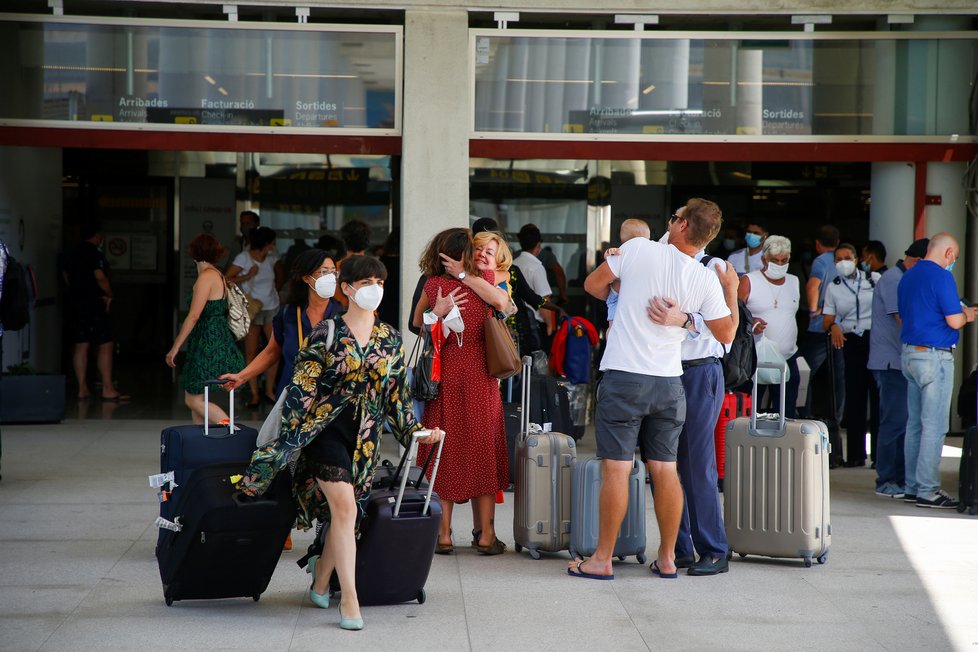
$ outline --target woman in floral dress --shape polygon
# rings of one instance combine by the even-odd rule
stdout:
[[[363,629],[355,582],[356,543],[355,531],[368,497],[385,421],[401,444],[409,446],[412,433],[424,428],[415,420],[409,401],[405,402],[405,370],[402,340],[397,330],[375,319],[374,313],[382,297],[386,270],[379,260],[364,255],[348,258],[342,267],[339,280],[340,290],[350,299],[348,312],[333,319],[334,335],[328,347],[328,322],[321,323],[312,334],[308,345],[296,355],[292,382],[287,387],[279,438],[272,444],[256,451],[237,488],[252,496],[260,495],[287,465],[292,454],[299,450],[293,490],[298,504],[298,525],[307,530],[317,518],[329,524],[322,557],[309,560],[313,580],[309,598],[322,609],[329,606],[328,580],[335,568],[341,586],[340,627],[353,630]],[[444,433],[437,429],[419,441],[437,443]]]
[[[188,253],[196,263],[198,276],[194,284],[190,308],[170,351],[165,356],[166,363],[173,369],[176,365],[176,357],[183,343],[187,342],[187,356],[182,375],[182,385],[185,391],[185,403],[191,410],[194,423],[204,423],[204,382],[224,374],[240,372],[245,360],[236,344],[227,321],[228,307],[223,274],[215,267],[215,263],[227,255],[226,250],[214,236],[205,233],[196,237],[188,245]],[[224,422],[228,418],[223,409],[212,403],[207,407],[209,420],[213,423]]]

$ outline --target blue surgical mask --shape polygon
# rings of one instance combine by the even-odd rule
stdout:
[[[745,236],[745,241],[748,246],[752,248],[756,248],[761,244],[762,240],[762,236],[758,234],[752,233],[747,233]]]
[[[956,259],[945,269],[949,272],[953,272],[952,271],[956,263]]]
[[[865,262],[861,262],[859,266],[861,270],[865,272],[869,272],[870,271],[870,267],[869,263]]]

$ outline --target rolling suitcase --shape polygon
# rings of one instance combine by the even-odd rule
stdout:
[[[255,449],[258,432],[253,428],[234,424],[234,393],[230,392],[229,425],[208,424],[209,385],[221,385],[224,381],[210,380],[204,384],[205,424],[168,427],[161,432],[160,459],[160,475],[151,477],[151,486],[159,489],[160,518],[173,522],[175,506],[179,503],[180,486],[186,486],[194,470],[209,465],[236,461],[239,470],[244,469]],[[159,543],[163,538],[163,530],[160,531]]]
[[[747,393],[726,391],[718,419],[714,429],[714,439],[718,478],[718,489],[722,493],[725,474],[725,435],[728,423],[737,417],[750,417],[752,410],[752,398]]]
[[[599,497],[601,485],[601,459],[591,458],[577,464],[573,471],[571,530],[569,549],[572,560],[592,555],[597,547],[599,530]],[[646,536],[645,517],[646,511],[645,468],[636,459],[628,481],[629,490],[628,507],[615,544],[614,555],[623,561],[626,557],[634,555],[641,564],[646,563]]]
[[[739,418],[729,423],[726,435],[726,475],[724,501],[724,522],[730,550],[744,557],[750,554],[774,557],[801,558],[809,568],[814,558],[821,564],[827,560],[831,538],[829,491],[829,433],[824,423],[813,420],[785,419],[784,415],[767,415],[762,419],[754,412],[750,418]],[[781,370],[781,405],[785,405],[786,366],[759,364],[759,366]],[[751,398],[756,399],[756,381]]]
[[[166,606],[180,600],[250,597],[257,601],[268,585],[296,517],[288,472],[280,472],[264,495],[253,499],[234,489],[229,476],[242,472],[243,463],[234,462],[199,467],[174,502],[172,522],[161,528],[161,537],[156,549]]]
[[[972,426],[966,430],[963,440],[961,460],[959,470],[959,503],[957,510],[960,514],[967,510],[970,515],[978,515],[978,427]]]
[[[523,426],[516,443],[516,471],[514,497],[514,530],[515,548],[518,553],[525,547],[532,558],[539,559],[541,551],[555,552],[569,548],[570,540],[571,490],[573,468],[576,461],[576,443],[570,435],[554,432],[543,432],[534,424],[531,431],[529,403],[532,383],[528,381],[532,359],[524,356],[523,382],[521,383]]]
[[[355,578],[358,598],[360,606],[397,604],[415,600],[423,604],[427,598],[424,589],[433,559],[442,513],[440,498],[432,492],[438,469],[444,438],[436,449],[430,485],[425,490],[421,488],[426,462],[413,486],[409,482],[409,473],[400,472],[404,467],[412,469],[417,456],[417,437],[428,433],[420,430],[405,453],[389,487],[371,491],[358,532]],[[331,583],[331,593],[336,593],[339,586],[334,574]],[[328,528],[324,528],[322,534],[323,538]]]

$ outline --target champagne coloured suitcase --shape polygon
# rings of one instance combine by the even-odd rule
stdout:
[[[532,358],[524,357],[523,381],[521,385],[523,425],[516,442],[516,471],[514,495],[514,535],[516,552],[520,552],[525,548],[533,559],[540,559],[540,551],[555,552],[567,549],[570,541],[571,495],[572,474],[576,461],[576,443],[570,435],[554,432],[543,432],[535,424],[531,427],[528,408],[531,388],[529,380]]]
[[[772,557],[803,559],[806,567],[810,567],[813,559],[822,564],[827,560],[831,539],[829,484],[829,432],[824,422],[804,419],[785,419],[784,414],[760,416],[754,411],[749,418],[739,418],[729,423],[726,435],[726,471],[724,501],[724,521],[730,552],[745,557],[750,554]],[[786,365],[757,365],[781,370],[781,405],[785,405]],[[756,399],[756,375],[751,402]]]

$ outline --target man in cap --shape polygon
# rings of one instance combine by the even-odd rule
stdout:
[[[914,241],[905,251],[905,257],[884,273],[876,285],[872,305],[872,323],[868,367],[874,377],[879,393],[880,405],[887,408],[881,411],[876,456],[876,494],[881,497],[898,499],[903,497],[905,492],[904,444],[907,421],[907,382],[902,372],[901,361],[902,346],[900,339],[901,319],[898,304],[897,288],[905,272],[926,256],[929,240],[925,238]]]

